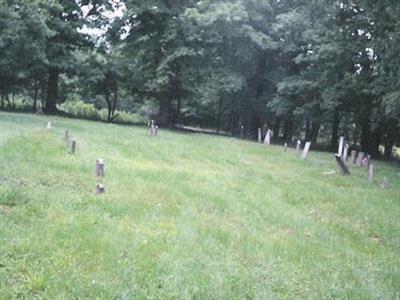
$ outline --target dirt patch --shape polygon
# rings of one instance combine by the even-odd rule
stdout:
[[[4,214],[8,214],[11,213],[11,212],[13,208],[12,206],[4,205],[0,205],[0,213]]]

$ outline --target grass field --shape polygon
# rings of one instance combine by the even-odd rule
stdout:
[[[159,138],[149,138],[146,128],[111,125],[53,117],[0,113],[0,299],[274,299],[279,298],[400,299],[400,169],[382,162],[375,162],[376,182],[368,185],[366,170],[351,166],[351,177],[341,177],[330,154],[312,152],[306,162],[298,159],[292,149],[285,154],[280,146],[269,147],[235,139],[196,134],[187,134],[161,130]],[[95,160],[102,157],[106,163],[105,196],[96,196]],[[77,155],[69,154],[63,138],[65,128],[78,140]],[[384,175],[390,180],[389,190],[382,190],[378,184]],[[46,130],[47,120],[52,120],[53,130]]]

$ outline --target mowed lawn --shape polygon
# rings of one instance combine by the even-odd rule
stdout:
[[[370,186],[366,170],[351,165],[352,176],[340,177],[332,155],[311,151],[308,161],[301,161],[290,148],[285,154],[280,146],[267,147],[252,142],[224,137],[179,133],[161,129],[158,138],[150,138],[145,127],[122,126],[54,117],[0,113],[0,299],[275,299],[279,298],[398,299],[400,295],[400,168],[381,162],[374,162],[376,181]],[[96,196],[95,163],[97,158],[105,159],[105,196]],[[78,140],[77,155],[70,155],[63,139],[65,128]],[[380,189],[380,181],[385,175],[390,183],[388,190]],[[52,131],[45,128],[49,119],[53,125]]]

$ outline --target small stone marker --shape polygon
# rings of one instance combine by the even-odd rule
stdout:
[[[364,167],[368,168],[370,163],[369,164],[370,156],[371,155],[365,155],[363,159],[362,160],[362,164],[360,164]]]
[[[284,145],[284,152],[288,152],[287,151],[288,144],[286,142]]]
[[[362,162],[364,155],[364,153],[363,152],[359,152],[357,158],[356,163],[358,166],[362,166]]]
[[[370,164],[368,168],[368,179],[369,183],[373,184],[371,183],[373,183],[374,176],[373,172],[374,174],[374,168],[373,164]]]
[[[97,159],[96,162],[96,176],[99,177],[104,177],[104,165],[105,167],[104,160],[102,159]]]
[[[339,156],[339,154],[335,154],[335,158],[340,170],[341,174],[344,176],[349,175],[351,174],[347,165],[343,157]]]
[[[156,137],[158,135],[158,131],[159,127],[156,125],[154,128],[154,136]]]
[[[67,142],[69,138],[69,131],[67,130],[65,130],[65,134],[64,137]]]
[[[47,129],[50,129],[48,130],[52,129],[52,125],[50,121],[49,121],[47,125]]]
[[[297,140],[296,150],[297,154],[299,154],[301,150],[301,141],[299,140]]]
[[[272,132],[272,130],[268,129],[265,137],[264,144],[269,145],[271,144]]]
[[[349,144],[346,143],[344,146],[343,150],[343,154],[342,156],[344,161],[347,162],[348,160],[348,156]]]
[[[354,164],[356,163],[357,157],[357,152],[356,150],[352,150],[351,153],[351,160],[353,163]]]
[[[245,126],[241,125],[240,130],[240,139],[243,139],[244,137],[244,127]]]
[[[311,146],[311,142],[307,142],[305,145],[302,155],[301,159],[302,158],[304,160],[306,160],[308,155],[309,150]]]
[[[77,142],[76,139],[73,139],[71,145],[71,153],[74,154],[75,154],[76,150],[76,146]]]
[[[149,134],[150,136],[154,136],[155,130],[155,121],[153,120],[151,120],[149,124]]]
[[[342,135],[340,138],[338,149],[338,154],[341,158],[343,154],[344,141],[344,137]]]
[[[262,129],[260,128],[258,128],[258,143],[262,143]]]
[[[97,184],[96,189],[96,194],[101,195],[99,194],[104,194],[105,192],[105,188],[103,184]]]
[[[388,181],[389,180],[385,177],[384,177],[381,182],[381,188],[383,189],[387,189],[389,184]]]

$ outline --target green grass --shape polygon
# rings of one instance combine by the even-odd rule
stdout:
[[[0,299],[271,299],[282,298],[395,299],[400,297],[400,169],[381,162],[375,162],[376,182],[368,185],[366,170],[352,166],[350,178],[340,176],[332,156],[325,153],[311,152],[308,161],[299,160],[292,149],[283,154],[282,147],[265,147],[255,143],[206,135],[176,133],[161,129],[159,138],[149,138],[146,128],[111,125],[53,117],[0,113]],[[96,179],[94,172],[96,158],[104,158],[106,163],[105,196],[95,196]],[[70,155],[62,138],[65,128],[79,141],[77,155]],[[382,190],[378,184],[384,175],[390,180],[390,189]],[[55,127],[50,131],[45,128],[49,119]]]

